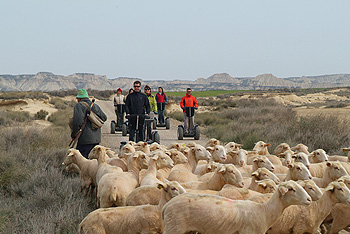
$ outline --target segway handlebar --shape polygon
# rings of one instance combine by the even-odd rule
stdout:
[[[149,115],[143,114],[130,114],[125,116],[127,117],[125,118],[129,119],[133,117],[138,117],[136,116],[143,117],[146,119],[148,119],[151,117]]]

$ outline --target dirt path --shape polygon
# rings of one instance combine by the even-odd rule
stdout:
[[[116,134],[110,134],[110,124],[112,120],[116,120],[113,103],[112,101],[102,101],[100,100],[96,102],[101,108],[107,116],[107,120],[102,129],[102,140],[101,144],[111,148],[115,151],[118,152],[121,141],[128,141],[128,136],[124,137],[121,134],[121,132],[116,132]],[[160,135],[160,143],[167,146],[174,142],[180,142],[186,144],[192,141],[194,141],[193,138],[186,138],[181,141],[177,140],[177,126],[182,123],[176,120],[172,119],[169,131],[164,128],[156,128]],[[208,140],[202,133],[199,141],[194,142],[204,145]]]

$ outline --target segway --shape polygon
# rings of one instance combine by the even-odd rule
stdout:
[[[152,123],[154,127],[154,122],[155,119],[154,114],[155,113],[151,112],[149,118],[147,119],[145,119],[146,135],[145,134],[146,140],[146,142],[150,144],[154,142],[158,142],[156,143],[160,144],[160,136],[158,132],[159,131],[152,131],[151,124],[152,126]],[[153,126],[153,130],[154,128]]]
[[[155,119],[155,123],[153,123],[153,129],[156,129],[156,127],[165,127],[166,129],[170,129],[170,118],[168,117],[166,117],[164,121],[164,123],[159,123],[159,120],[157,124],[157,118],[153,118]],[[163,110],[165,110],[165,103],[157,103],[157,108],[162,111]],[[159,116],[158,117],[159,119]]]
[[[192,132],[191,132],[186,129],[185,130],[183,125],[178,125],[178,129],[177,133],[178,137],[178,140],[183,140],[183,137],[194,137],[194,140],[199,140],[200,138],[200,130],[198,125],[195,125]],[[185,107],[186,116],[188,117],[188,127],[190,127],[190,118],[194,116],[195,109],[198,109],[195,107]]]
[[[111,134],[115,134],[116,131],[123,131],[122,126],[121,127],[117,126],[117,122],[114,120],[112,120],[111,123]],[[125,104],[119,104],[115,105],[117,108],[117,112],[121,114],[124,114],[125,110]]]

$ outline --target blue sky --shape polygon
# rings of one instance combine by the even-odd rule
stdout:
[[[344,73],[350,73],[350,1],[297,0],[291,1],[282,0],[230,1],[182,1],[152,0],[148,1],[76,0],[0,0],[0,74],[34,74],[40,71],[49,71],[56,74],[67,75],[79,72],[88,72],[107,76],[109,78],[124,77],[137,77],[148,80],[167,80],[180,79],[193,80],[201,77],[205,78],[215,73],[228,73],[234,77],[250,77],[265,73],[271,73],[278,77],[284,77]]]

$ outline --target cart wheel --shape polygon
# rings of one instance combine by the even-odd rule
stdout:
[[[199,140],[200,138],[200,130],[198,126],[196,126],[194,130],[195,134],[194,136],[194,140]]]
[[[127,126],[124,122],[122,125],[122,136],[127,136]]]
[[[111,121],[111,134],[115,134],[116,126],[116,125],[115,121]]]
[[[178,140],[183,140],[183,136],[184,130],[182,127],[178,127],[177,136],[178,134]]]
[[[160,144],[160,136],[158,132],[156,132],[155,131],[154,136],[153,142],[158,142],[156,143]]]
[[[165,119],[166,129],[170,129],[170,119],[168,118]]]

